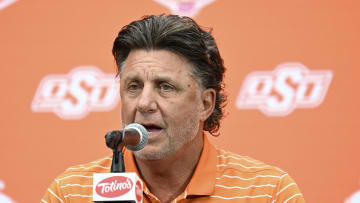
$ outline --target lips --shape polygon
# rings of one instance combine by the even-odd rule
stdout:
[[[146,129],[149,133],[159,131],[163,129],[163,128],[158,125],[154,124],[142,124]]]

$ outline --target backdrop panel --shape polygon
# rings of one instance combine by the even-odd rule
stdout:
[[[360,196],[359,128],[360,124],[359,113],[360,62],[359,55],[360,39],[360,3],[351,0],[337,1],[279,1],[173,0],[167,1],[155,0],[121,1],[117,0],[91,1],[0,0],[0,17],[1,117],[1,134],[0,202],[38,202],[51,181],[69,166],[94,160],[110,153],[105,145],[104,136],[107,131],[121,128],[118,83],[114,78],[115,64],[111,54],[112,43],[121,27],[147,14],[174,13],[193,16],[200,25],[212,27],[227,69],[225,81],[228,96],[227,115],[223,121],[219,137],[211,140],[217,145],[227,150],[252,157],[277,166],[290,173],[298,184],[308,202],[355,202],[356,191]]]

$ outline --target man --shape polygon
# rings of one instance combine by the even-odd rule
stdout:
[[[250,158],[223,151],[212,146],[207,139],[204,130],[216,136],[223,113],[223,109],[226,98],[223,92],[223,76],[225,69],[216,44],[210,33],[203,30],[190,18],[185,17],[160,15],[162,16],[149,16],[125,26],[120,32],[114,43],[113,52],[118,68],[118,76],[120,77],[121,115],[124,126],[135,122],[144,125],[149,132],[149,140],[147,146],[142,150],[133,153],[127,150],[124,151],[124,156],[126,171],[136,172],[142,179],[144,183],[144,202],[273,202],[305,202],[301,193],[294,181],[283,171]],[[57,178],[51,185],[42,200],[44,202],[92,202],[92,176],[94,172],[100,173],[109,171],[111,164],[111,156],[106,158],[83,165],[70,168]]]

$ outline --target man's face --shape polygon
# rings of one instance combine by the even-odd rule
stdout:
[[[203,120],[201,114],[203,107],[201,96],[202,90],[196,80],[189,70],[193,67],[182,57],[169,51],[163,50],[154,50],[150,51],[142,50],[132,50],[125,62],[120,75],[120,92],[122,105],[121,110],[122,122],[125,125],[135,122],[144,125],[147,129],[149,133],[149,138],[147,146],[141,151],[135,152],[135,156],[142,159],[156,160],[165,158],[171,155],[192,141],[197,135],[200,136],[202,132],[202,126]]]

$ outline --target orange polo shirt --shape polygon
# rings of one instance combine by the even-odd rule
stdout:
[[[211,202],[215,203],[222,202],[253,203],[303,203],[305,201],[298,187],[291,177],[285,172],[278,168],[267,165],[261,162],[248,157],[235,154],[216,148],[210,143],[204,135],[204,145],[202,153],[194,174],[184,192],[171,202],[191,203],[192,202],[206,203]],[[109,173],[113,157],[109,156],[102,159],[83,165],[68,168],[65,172],[54,180],[48,189],[41,201],[45,203],[48,202],[92,202],[92,189],[93,173]],[[125,168],[126,172],[135,172],[140,176],[136,166],[132,152],[125,149],[124,156]],[[144,182],[144,203],[156,202],[160,203],[156,196],[151,193]]]

